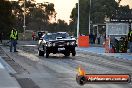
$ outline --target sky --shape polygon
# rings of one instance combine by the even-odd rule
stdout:
[[[132,0],[122,0],[121,4],[124,5],[128,5],[128,3],[131,9],[132,7]]]
[[[77,3],[78,0],[35,0],[38,2],[45,2],[43,1],[47,2],[51,2],[55,4],[55,9],[57,13],[56,18],[57,19],[65,20],[68,24],[69,23],[70,17],[71,12],[73,8],[74,8],[76,3]]]

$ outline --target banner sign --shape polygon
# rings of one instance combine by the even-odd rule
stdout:
[[[106,23],[106,35],[127,35],[129,31],[129,24],[127,23]]]

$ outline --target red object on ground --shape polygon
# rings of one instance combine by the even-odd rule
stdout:
[[[115,53],[115,52],[114,48],[111,48],[110,51],[110,53]]]
[[[78,42],[78,46],[81,47],[89,47],[89,36],[79,36]]]

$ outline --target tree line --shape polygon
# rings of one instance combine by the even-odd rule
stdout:
[[[57,13],[54,8],[54,4],[49,2],[37,3],[32,2],[32,0],[28,1],[26,0],[25,5],[25,14],[26,30],[41,31],[41,30],[46,31],[53,32],[62,31],[73,32],[76,36],[77,23],[77,19],[78,13],[77,15],[78,8],[78,4],[77,2],[74,9],[73,7],[73,9],[70,16],[71,20],[70,19],[70,24],[67,24],[64,20],[58,19],[60,20],[56,20],[56,15]],[[81,33],[86,34],[90,34],[88,33],[89,23],[89,12],[90,10],[91,18],[91,29],[92,29],[94,24],[101,24],[105,23],[105,19],[107,18],[114,19],[132,19],[132,10],[128,5],[124,6],[121,6],[120,4],[121,0],[91,0],[91,8],[90,5],[90,0],[80,0],[80,5],[79,3],[80,9],[80,26],[79,28]],[[0,32],[3,32],[5,36],[9,35],[10,31],[13,27],[17,29],[18,29],[19,32],[23,32],[24,12],[24,5],[23,1],[19,0],[18,1],[14,1],[0,0]],[[54,20],[56,22],[51,22]]]
[[[130,9],[129,5],[124,6],[120,5],[121,0],[91,0],[91,7],[90,4],[90,0],[80,0],[79,2],[80,2],[79,6],[80,12],[79,11],[80,15],[80,28],[79,28],[81,33],[86,34],[90,34],[88,33],[89,25],[89,12],[90,10],[91,18],[90,16],[91,25],[91,29],[93,29],[93,25],[96,24],[105,24],[105,20],[106,18],[113,19],[119,19],[117,20],[124,19],[122,20],[132,19],[132,9]],[[71,14],[70,19],[71,17],[70,27],[74,30],[72,31],[76,31],[77,19],[78,13],[77,15],[78,7],[78,3],[77,3],[75,7],[72,11]]]
[[[32,30],[36,32],[39,31],[47,31],[51,32],[60,31],[68,31],[68,25],[65,21],[60,19],[58,20],[56,21],[56,13],[57,14],[54,8],[54,4],[52,3],[47,2],[39,3],[35,3],[31,1],[27,0],[26,0],[25,5],[25,18],[26,26],[26,30]],[[9,37],[10,29],[11,31],[13,27],[17,29],[18,29],[18,31],[22,33],[24,30],[23,31],[24,19],[24,2],[22,0],[14,1],[0,0],[0,28],[0,32],[4,33],[5,37]],[[57,22],[50,22],[53,20]]]

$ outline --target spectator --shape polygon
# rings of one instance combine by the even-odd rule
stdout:
[[[90,39],[90,43],[93,44],[94,37],[93,33],[90,33],[89,37]]]
[[[100,45],[100,34],[97,34],[98,45],[99,43]]]
[[[44,38],[44,37],[46,34],[47,33],[43,32],[41,37]]]
[[[33,33],[32,31],[32,40],[35,40],[35,36],[36,36],[34,31]]]
[[[97,35],[93,34],[93,44],[95,44],[96,36]]]

